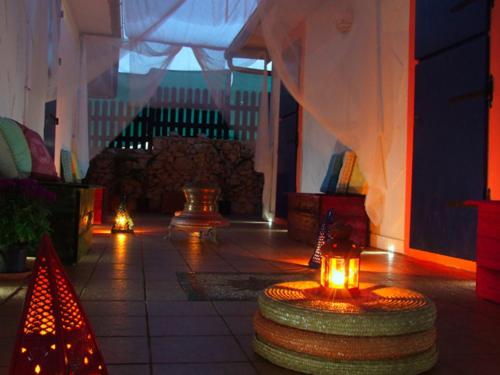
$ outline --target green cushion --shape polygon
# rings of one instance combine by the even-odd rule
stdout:
[[[16,178],[20,176],[17,170],[15,162],[13,158],[9,147],[5,139],[0,132],[0,178]]]
[[[72,159],[71,152],[66,150],[61,150],[61,174],[63,178],[64,182],[70,183],[75,182],[72,169]]]
[[[22,130],[16,122],[7,118],[0,118],[0,131],[9,147],[10,151],[20,177],[26,177],[30,176],[32,168],[32,161],[29,147]]]

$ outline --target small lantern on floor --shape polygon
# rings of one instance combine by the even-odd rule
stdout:
[[[127,210],[125,201],[122,201],[119,206],[116,213],[113,226],[111,230],[112,233],[134,233],[134,223]]]
[[[341,294],[345,292],[350,295],[355,294],[359,291],[360,249],[354,242],[349,239],[352,230],[351,226],[338,222],[332,227],[332,238],[324,244],[322,248],[321,267],[321,276],[320,283],[323,289],[328,292],[340,292]]]

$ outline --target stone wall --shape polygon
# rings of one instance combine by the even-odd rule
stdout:
[[[240,214],[260,214],[263,183],[263,175],[254,171],[254,157],[253,150],[238,141],[217,140],[202,138],[158,137],[154,139],[152,151],[107,149],[94,158],[91,162],[86,182],[102,185],[107,188],[109,205],[114,208],[122,195],[126,194],[132,209],[154,212],[169,212],[171,207],[182,207],[182,202],[172,202],[172,200],[182,200],[182,188],[186,183],[201,180],[217,184],[221,189],[221,199],[227,208],[229,202],[231,213]]]

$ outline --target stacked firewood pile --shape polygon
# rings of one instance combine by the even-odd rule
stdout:
[[[110,200],[117,200],[125,193],[129,202],[138,208],[153,212],[165,207],[165,200],[183,196],[179,194],[185,184],[196,181],[204,181],[217,184],[221,189],[221,199],[226,205],[230,205],[232,214],[260,214],[263,183],[263,175],[254,171],[254,154],[252,149],[238,141],[231,141],[201,138],[165,137],[158,137],[154,139],[152,151],[108,149],[102,152],[91,161],[86,182],[106,186]],[[117,204],[110,202],[112,206]]]

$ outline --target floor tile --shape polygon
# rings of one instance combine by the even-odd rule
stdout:
[[[143,365],[108,365],[107,368],[109,375],[146,375],[150,374],[150,366],[147,364]]]
[[[256,373],[255,369],[248,363],[209,363],[205,364],[172,364],[154,365],[153,370],[153,375],[232,375],[255,375]]]
[[[227,316],[223,318],[229,327],[231,331],[234,335],[250,335],[254,333],[252,318],[251,316]]]
[[[184,291],[177,281],[151,281],[146,284],[146,299],[154,301],[180,301],[187,300],[187,297]]]
[[[178,279],[177,272],[188,272],[189,268],[184,269],[186,270],[179,270],[176,268],[172,270],[166,270],[164,269],[155,271],[145,270],[145,279],[147,284],[152,282],[159,281],[177,281]]]
[[[97,336],[147,336],[146,320],[145,316],[141,317],[113,316],[93,316],[89,318],[94,332]]]
[[[249,361],[254,362],[261,362],[266,360],[256,354],[253,348],[253,342],[254,336],[253,334],[251,335],[240,335],[236,336],[236,338],[240,346],[243,350],[245,353]]]
[[[214,301],[213,303],[216,309],[221,315],[228,316],[253,316],[258,309],[258,305],[256,301]]]
[[[149,316],[149,322],[150,332],[151,336],[167,336],[171,335],[194,336],[217,335],[230,335],[230,332],[222,319],[216,316],[212,317],[205,317],[195,316],[185,317],[163,316]]]
[[[18,327],[20,323],[20,316],[12,315],[8,316],[0,317],[0,337],[15,337],[17,333]]]
[[[310,277],[314,274],[306,265],[311,254],[311,247],[289,240],[285,232],[269,230],[267,224],[233,223],[231,227],[220,231],[218,245],[176,233],[171,242],[164,238],[168,217],[156,215],[137,215],[137,234],[130,236],[95,235],[92,250],[76,265],[67,268],[70,279],[78,292],[82,290],[83,307],[90,319],[111,374],[151,375],[153,368],[155,374],[267,374],[288,375],[296,373],[276,366],[254,353],[252,345],[253,336],[252,317],[258,308],[257,301],[188,301],[185,293],[178,282],[177,272],[235,272],[278,273],[291,272]],[[478,299],[475,294],[475,274],[419,263],[400,255],[389,256],[386,252],[369,250],[362,253],[362,280],[384,285],[405,287],[423,292],[435,302],[437,309],[438,346],[440,351],[438,364],[427,374],[436,375],[499,374],[500,305]],[[22,311],[27,282],[16,283],[0,281],[0,375],[6,371],[14,343],[17,321]],[[152,355],[155,364],[151,366],[147,327],[151,332]],[[109,231],[110,225],[97,227]]]
[[[148,339],[144,337],[97,337],[97,341],[103,355],[106,364],[148,363],[149,361]]]
[[[12,353],[14,347],[15,341],[15,337],[0,337],[0,366],[8,366],[10,362]]]
[[[133,264],[115,263],[98,263],[92,276],[92,280],[111,279],[134,279],[143,280],[143,271],[142,267],[140,263]]]
[[[150,316],[208,316],[217,315],[217,312],[211,302],[199,301],[148,301],[147,304],[148,312]]]
[[[86,300],[82,301],[83,305],[85,311],[88,316],[145,316],[145,303],[141,301],[93,301]]]
[[[246,358],[235,339],[230,336],[211,336],[205,337],[194,336],[190,337],[152,337],[151,341],[152,347],[153,363],[196,363],[219,362],[226,362],[245,361]]]
[[[82,299],[93,300],[145,300],[143,283],[137,280],[121,279],[112,279],[105,282],[100,282],[97,280],[93,280],[85,289],[82,294]]]

